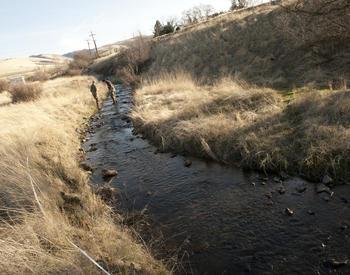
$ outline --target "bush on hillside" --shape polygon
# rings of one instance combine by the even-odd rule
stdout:
[[[154,27],[154,33],[153,31],[154,37],[156,37],[160,36],[161,31],[163,27],[160,21],[158,20],[157,20]]]
[[[249,6],[250,2],[249,4],[250,1],[246,0],[231,0],[231,5],[230,10],[235,10],[244,8]]]
[[[36,82],[34,81],[39,81],[41,82],[49,80],[51,76],[50,75],[47,71],[39,70],[32,75],[26,78],[27,81]]]
[[[34,101],[41,97],[42,91],[42,87],[41,85],[32,83],[33,84],[18,84],[11,86],[9,93],[11,94],[12,102],[15,103]]]
[[[94,59],[93,58],[89,53],[83,51],[74,55],[73,60],[70,62],[68,67],[65,73],[66,76],[74,76],[81,75],[92,63]]]
[[[155,25],[154,28],[154,37],[156,37],[171,33],[175,32],[175,31],[178,27],[175,21],[168,21],[166,25],[161,24],[159,20],[157,20]]]
[[[213,6],[201,4],[183,12],[183,16],[182,20],[184,25],[188,25],[200,22],[201,21],[209,19],[212,14],[213,14],[214,10]]]
[[[9,82],[7,80],[1,79],[0,80],[0,93],[8,90],[9,88]]]
[[[150,58],[151,42],[151,38],[140,34],[140,35],[132,40],[128,43],[128,47],[120,50],[119,53],[109,58],[104,59],[94,63],[90,68],[92,73],[102,75],[106,77],[110,77],[114,81],[122,84],[128,86],[136,87],[140,82],[140,76],[142,72],[144,72],[149,64]]]

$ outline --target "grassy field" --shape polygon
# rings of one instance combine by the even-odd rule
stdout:
[[[122,224],[121,218],[113,214],[110,209],[98,196],[94,195],[89,184],[88,175],[79,168],[79,162],[83,156],[79,154],[80,143],[77,128],[83,127],[87,118],[95,112],[95,104],[88,88],[91,77],[76,77],[52,80],[43,84],[43,93],[40,99],[34,102],[7,105],[0,107],[0,214],[1,218],[0,229],[0,274],[102,274],[75,246],[79,247],[111,273],[154,274],[166,273],[164,266],[153,259],[149,252],[132,238],[130,232]]]
[[[340,181],[350,179],[348,168],[350,148],[350,95],[349,91],[316,91],[305,89],[288,95],[269,89],[258,88],[237,80],[225,78],[211,86],[202,86],[195,82],[188,74],[162,75],[156,80],[145,82],[135,95],[135,107],[132,115],[136,128],[159,145],[161,149],[187,153],[220,161],[226,163],[238,163],[244,166],[265,171],[282,171],[302,175],[313,180],[321,180],[323,176],[329,175]]]
[[[309,85],[317,87],[327,87],[329,80],[341,77],[350,79],[348,64],[350,53],[345,33],[343,40],[333,39],[331,31],[325,30],[320,37],[312,41],[303,41],[304,37],[308,38],[313,31],[305,33],[304,26],[310,26],[312,21],[302,22],[298,25],[297,20],[293,14],[287,13],[277,5],[268,5],[227,13],[207,21],[188,26],[178,32],[154,39],[152,44],[147,72],[148,77],[156,77],[161,73],[175,73],[180,70],[185,72],[204,83],[212,83],[228,75],[237,77],[255,85],[272,87],[276,89],[287,89]],[[348,15],[344,20],[344,24],[350,24]]]

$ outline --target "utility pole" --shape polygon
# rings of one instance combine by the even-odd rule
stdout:
[[[90,44],[90,40],[89,39],[85,40],[87,41],[89,51],[90,57],[92,54]]]
[[[96,42],[95,37],[96,34],[93,34],[91,30],[90,38],[91,36],[92,39],[95,47],[96,57],[99,58],[100,57],[99,54]]]

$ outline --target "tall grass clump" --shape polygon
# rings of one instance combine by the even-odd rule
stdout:
[[[4,79],[0,79],[0,93],[6,91],[8,91],[9,87],[9,83],[8,81]]]
[[[25,80],[33,82],[37,81],[41,82],[49,80],[51,77],[51,72],[53,75],[53,72],[45,71],[41,70],[37,70],[33,75],[30,76]]]
[[[78,76],[84,73],[87,69],[92,63],[94,59],[88,52],[82,51],[77,53],[73,56],[73,60],[68,64],[68,67],[64,73],[65,76]]]
[[[330,175],[339,181],[350,180],[350,175],[347,168],[350,162],[350,126],[349,121],[350,107],[350,92],[345,90],[335,91],[311,91],[297,96],[288,104],[278,92],[270,89],[254,87],[236,80],[224,79],[211,86],[201,86],[183,73],[179,75],[164,75],[160,78],[152,81],[144,82],[143,86],[135,93],[135,106],[132,115],[136,129],[151,139],[164,150],[190,153],[197,156],[213,159],[225,163],[233,163],[264,171],[286,171],[293,174],[301,175],[313,180],[319,180],[326,175]]]
[[[10,91],[9,91],[11,95],[13,104],[14,103],[25,102],[34,101],[40,98],[40,97],[42,93],[42,86],[39,84],[35,83],[21,84],[23,83],[19,84],[16,84],[11,86]]]
[[[111,210],[98,196],[93,193],[89,183],[89,176],[79,168],[79,162],[83,157],[79,152],[80,143],[78,129],[87,123],[85,119],[94,113],[95,107],[94,101],[89,92],[88,87],[92,79],[87,77],[57,79],[44,83],[42,95],[37,101],[8,105],[0,108],[0,185],[0,274],[101,274],[99,268],[88,259],[78,248],[86,253],[111,274],[165,274],[165,268],[153,259],[147,251],[131,237],[130,231],[122,225],[122,218],[115,214]]]

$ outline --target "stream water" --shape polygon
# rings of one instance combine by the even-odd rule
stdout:
[[[132,90],[122,89],[118,95],[118,104],[113,106],[110,100],[106,101],[100,113],[93,119],[91,127],[93,130],[84,146],[87,153],[87,164],[96,168],[91,178],[97,185],[103,182],[101,172],[105,167],[116,167],[120,175],[112,180],[111,184],[119,189],[125,199],[121,199],[119,207],[125,212],[140,211],[146,208],[153,227],[162,232],[164,246],[173,251],[177,249],[183,268],[178,268],[176,273],[201,274],[350,274],[350,264],[345,262],[350,256],[350,185],[344,185],[333,189],[334,195],[316,192],[316,185],[297,178],[281,179],[275,176],[265,177],[255,173],[247,173],[239,169],[197,159],[173,155],[169,153],[157,153],[155,147],[141,137],[133,135],[133,127],[128,115],[132,105]],[[185,167],[184,161],[190,159],[192,163],[191,167]],[[292,210],[288,214],[286,208]]]

